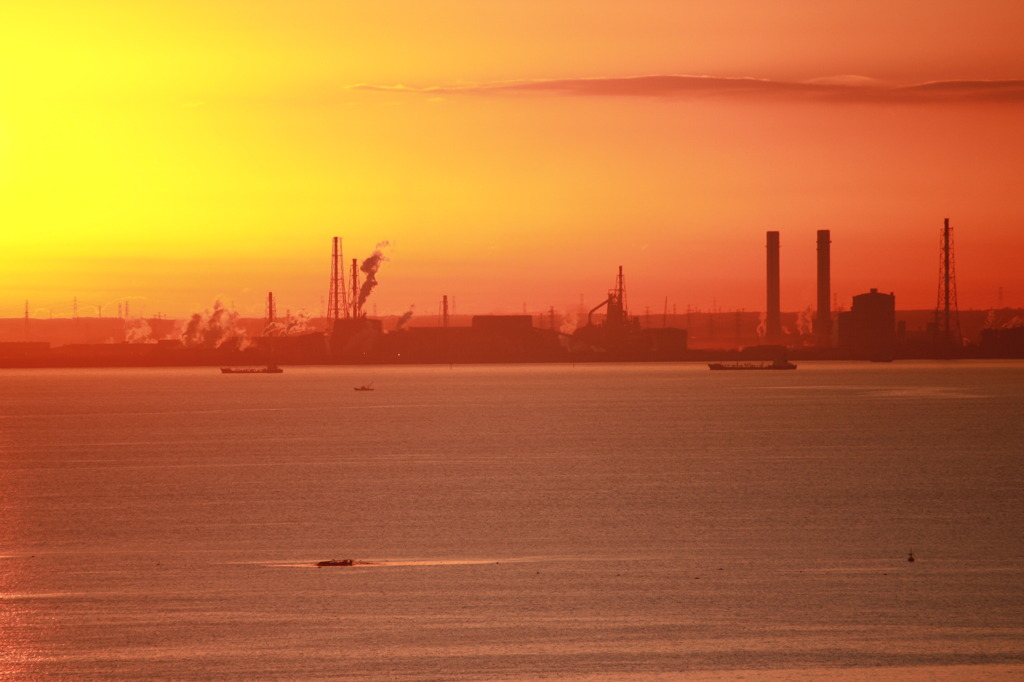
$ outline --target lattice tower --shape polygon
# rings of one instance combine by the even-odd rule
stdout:
[[[328,307],[327,316],[330,327],[333,331],[335,321],[342,317],[346,318],[350,316],[343,265],[342,242],[340,237],[333,237],[330,292],[328,298]]]
[[[946,218],[944,224],[941,235],[940,252],[940,267],[937,302],[935,320],[937,333],[941,342],[953,346],[961,346],[962,342],[957,302],[954,253],[953,244],[953,229]]]

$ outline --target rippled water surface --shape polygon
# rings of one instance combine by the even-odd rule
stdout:
[[[849,678],[962,679],[1024,676],[1024,362],[804,364],[795,372],[711,372],[698,364],[406,367],[288,367],[282,375],[222,375],[214,369],[3,370],[0,381],[0,677],[128,679],[734,679]],[[316,561],[346,557],[367,564],[317,568]],[[351,390],[372,380],[373,392]]]

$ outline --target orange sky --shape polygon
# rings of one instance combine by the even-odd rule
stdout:
[[[633,313],[664,306],[763,310],[765,230],[781,231],[784,309],[814,306],[815,230],[832,229],[833,289],[841,305],[872,287],[895,292],[900,309],[935,306],[942,219],[954,224],[960,308],[1024,305],[1024,203],[1020,187],[1024,172],[1024,6],[1014,2],[863,2],[853,3],[649,0],[633,3],[447,0],[361,3],[176,0],[172,2],[6,0],[0,12],[0,317],[21,317],[27,299],[34,316],[69,315],[76,296],[81,314],[115,315],[118,303],[130,300],[134,314],[184,317],[221,300],[248,316],[261,316],[268,290],[284,309],[320,314],[328,286],[331,236],[343,236],[347,257],[366,258],[380,241],[390,241],[371,302],[380,313],[433,312],[442,295],[454,296],[459,313],[570,310],[600,301],[623,264]]]

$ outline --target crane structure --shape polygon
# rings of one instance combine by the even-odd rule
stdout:
[[[618,330],[625,329],[629,321],[626,299],[623,268],[620,264],[615,285],[608,293],[607,298],[588,312],[588,326],[593,326],[592,317],[593,313],[606,306],[605,326],[612,330]]]

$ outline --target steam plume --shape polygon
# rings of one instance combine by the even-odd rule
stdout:
[[[308,312],[301,310],[292,317],[289,317],[286,322],[278,321],[274,321],[264,328],[262,334],[265,336],[286,336],[303,334],[313,330],[313,328],[310,322],[310,317]]]
[[[1024,326],[1024,317],[1021,316],[1019,311],[1007,309],[1001,310],[989,310],[984,324],[984,329],[1004,329],[1015,328]]]
[[[143,319],[139,318],[137,319],[126,320],[124,328],[125,340],[126,343],[156,343],[156,339],[152,337],[152,330],[149,324]]]
[[[811,334],[813,327],[813,319],[814,315],[811,308],[807,306],[807,308],[798,312],[796,323],[796,330],[798,334],[802,335]]]
[[[759,339],[764,339],[767,334],[766,320],[767,318],[766,313],[762,312],[758,314],[758,323],[756,329],[756,334]]]
[[[218,299],[214,304],[212,314],[206,311],[202,314],[194,313],[189,320],[181,336],[182,343],[187,348],[203,348],[210,349],[214,348],[231,347],[242,349],[247,343],[245,332],[238,324],[238,313],[226,309]]]

